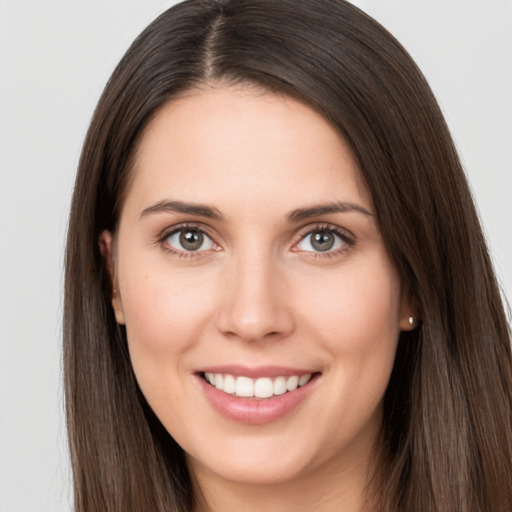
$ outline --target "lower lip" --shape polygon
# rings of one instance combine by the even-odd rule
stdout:
[[[203,391],[209,401],[215,410],[227,418],[240,423],[251,424],[261,424],[275,421],[285,416],[301,404],[301,403],[313,389],[318,379],[319,375],[314,375],[307,384],[296,389],[267,399],[243,398],[224,393],[205,381],[202,376],[196,375],[199,381]]]

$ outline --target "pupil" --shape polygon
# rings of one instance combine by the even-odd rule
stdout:
[[[198,231],[193,231],[185,231],[180,234],[180,243],[184,249],[191,251],[196,251],[202,246],[204,237],[202,233]]]
[[[328,250],[332,248],[334,244],[334,237],[332,233],[326,232],[319,232],[313,235],[312,234],[312,239],[311,243],[314,249],[318,251],[323,252]]]

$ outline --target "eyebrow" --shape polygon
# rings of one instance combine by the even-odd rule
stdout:
[[[163,200],[144,209],[140,216],[141,219],[147,216],[159,213],[181,213],[210,218],[216,220],[223,220],[223,216],[218,209],[210,206],[173,200]]]
[[[140,216],[141,219],[147,216],[160,213],[181,213],[210,218],[219,221],[225,220],[220,211],[216,208],[205,205],[174,200],[164,200],[148,207],[143,210]],[[373,214],[363,207],[357,204],[346,202],[334,202],[332,203],[315,205],[310,207],[297,209],[293,211],[285,216],[287,222],[292,223],[316,216],[333,213],[357,212],[373,218]]]
[[[360,213],[373,218],[373,214],[365,208],[357,204],[346,202],[334,202],[332,203],[316,205],[310,207],[297,209],[286,216],[287,221],[291,223],[300,221],[308,218],[325,214],[335,213],[354,212]]]

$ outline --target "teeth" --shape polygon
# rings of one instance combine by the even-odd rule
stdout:
[[[247,377],[238,377],[236,380],[236,385],[235,394],[240,397],[250,397],[254,396],[254,380]]]
[[[286,381],[286,387],[288,391],[292,391],[294,390],[298,387],[299,381],[299,377],[297,376],[290,376],[292,377],[288,377]]]
[[[256,379],[243,376],[236,377],[229,374],[217,374],[208,372],[204,374],[205,380],[218,389],[228,394],[234,394],[239,397],[250,398],[269,398],[275,395],[281,395],[287,392],[293,391],[299,387],[303,386],[310,381],[312,374],[305,374],[300,376],[280,376],[276,378],[263,377]]]
[[[236,389],[236,382],[235,378],[231,375],[225,375],[224,380],[224,382],[223,391],[229,394],[231,394],[235,393]]]
[[[275,379],[273,387],[273,392],[275,395],[279,395],[284,394],[287,390],[286,385],[286,381],[285,377],[279,377]]]
[[[305,374],[307,375],[302,375],[299,379],[299,386],[302,386],[306,384],[310,379],[311,378],[311,374]]]
[[[254,396],[260,398],[267,398],[271,397],[274,393],[273,392],[273,381],[269,378],[260,378],[255,381],[254,387]]]
[[[214,384],[216,388],[222,390],[223,388],[223,386],[224,378],[222,374],[215,374],[214,380]]]

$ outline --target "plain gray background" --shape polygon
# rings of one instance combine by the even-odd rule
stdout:
[[[81,145],[93,108],[110,73],[134,37],[161,11],[176,2],[160,0],[91,0],[81,3],[62,0],[0,0],[0,451],[0,512],[58,512],[70,510],[70,478],[62,411],[60,331],[63,246],[71,191]],[[404,44],[426,75],[443,108],[466,167],[492,251],[499,277],[508,297],[512,298],[512,245],[510,192],[512,188],[512,2],[508,0],[353,0],[357,4],[380,21]]]

